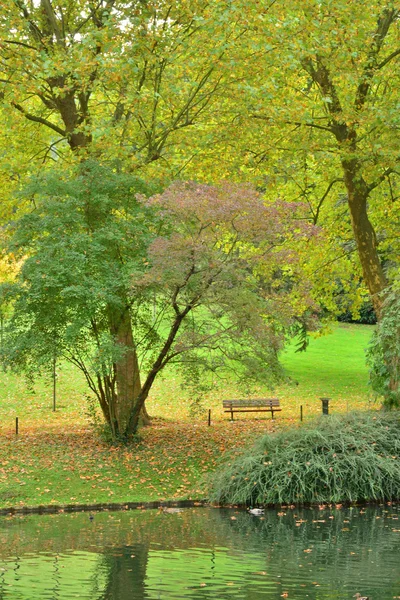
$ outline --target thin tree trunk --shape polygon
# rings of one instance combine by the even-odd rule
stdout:
[[[140,371],[137,354],[134,342],[131,322],[129,310],[126,308],[121,311],[113,310],[110,315],[111,327],[111,333],[114,335],[116,343],[123,349],[123,354],[119,360],[115,362],[116,374],[117,395],[116,406],[116,417],[120,434],[126,430],[130,415],[137,399],[140,395],[141,389]],[[144,406],[143,406],[140,413],[140,419],[141,425],[148,425],[150,422],[150,418]]]
[[[159,373],[164,367],[168,361],[168,354],[179,330],[183,320],[192,309],[194,303],[188,303],[184,310],[179,311],[177,305],[174,306],[176,312],[176,316],[170,330],[167,338],[146,378],[145,382],[141,387],[140,393],[136,398],[128,419],[125,434],[127,436],[134,434],[137,430],[140,423],[141,413],[155,379]],[[209,281],[211,285],[212,280]]]
[[[98,387],[97,396],[102,412],[105,419],[108,424],[111,425],[110,411],[106,393],[101,376],[97,374],[97,389]]]

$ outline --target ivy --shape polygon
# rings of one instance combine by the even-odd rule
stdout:
[[[367,362],[370,368],[370,385],[374,392],[379,396],[383,396],[384,400],[384,405],[389,408],[400,406],[400,293],[400,285],[395,282],[391,287],[384,301],[383,306],[382,318],[378,324],[367,352]]]

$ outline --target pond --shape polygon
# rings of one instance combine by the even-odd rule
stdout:
[[[262,518],[235,509],[192,508],[173,513],[150,510],[96,513],[92,521],[87,513],[0,517],[0,600],[68,600],[77,598],[95,600],[238,599],[242,600],[274,599],[347,600],[358,592],[375,600],[387,600],[400,597],[400,506],[384,505],[380,507],[316,509],[294,509],[268,510]]]

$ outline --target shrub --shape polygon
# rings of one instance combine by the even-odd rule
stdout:
[[[351,311],[347,310],[340,314],[336,319],[340,322],[352,323],[363,324],[376,324],[377,322],[376,315],[371,301],[367,301],[359,308],[359,317],[354,317]]]
[[[209,487],[209,501],[225,504],[257,505],[280,504],[303,504],[390,500],[400,498],[400,413],[396,411],[391,413],[365,413],[323,417],[297,428],[263,436],[255,445],[229,463],[224,465],[214,474]]]
[[[400,284],[398,283],[391,287],[386,296],[383,306],[381,319],[374,333],[367,351],[367,363],[370,369],[370,385],[374,392],[379,396],[383,396],[383,400],[385,408],[400,407]]]

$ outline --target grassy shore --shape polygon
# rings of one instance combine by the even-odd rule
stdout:
[[[259,389],[256,395],[272,395],[280,397],[283,410],[274,421],[263,415],[243,415],[231,424],[221,409],[221,399],[238,395],[232,385],[204,399],[204,408],[212,410],[212,425],[208,428],[205,416],[194,418],[189,413],[190,401],[180,388],[179,378],[171,373],[157,383],[148,404],[149,412],[155,417],[152,426],[141,431],[142,442],[127,448],[114,448],[101,441],[93,427],[85,396],[86,389],[81,377],[65,364],[58,371],[57,410],[52,412],[52,395],[51,382],[40,381],[32,392],[22,378],[0,373],[0,506],[32,506],[46,504],[94,503],[162,500],[166,499],[201,498],[204,493],[203,479],[227,452],[240,448],[264,432],[298,425],[300,404],[307,419],[321,412],[320,396],[331,396],[331,411],[367,410],[371,405],[367,384],[367,372],[364,361],[364,351],[373,330],[368,326],[339,325],[330,336],[313,339],[306,353],[297,354],[290,347],[283,357],[284,364],[295,383],[284,385],[274,390]],[[19,435],[15,436],[15,419],[19,417]]]

